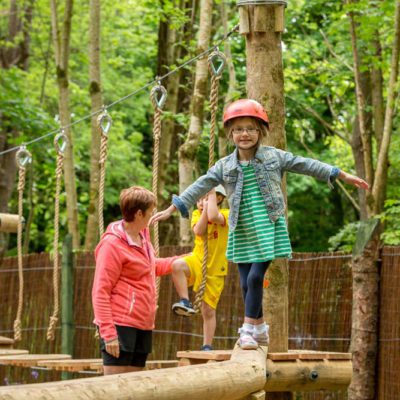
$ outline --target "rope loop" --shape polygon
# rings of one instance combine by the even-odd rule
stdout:
[[[208,60],[209,69],[212,75],[217,77],[221,77],[222,73],[227,61],[226,58],[225,54],[220,51],[219,50],[217,46],[214,51],[209,55]]]
[[[108,136],[108,134],[113,122],[111,117],[108,113],[105,107],[103,105],[103,111],[97,118],[97,123],[103,137],[104,136]]]
[[[153,107],[156,110],[162,110],[165,104],[167,97],[167,91],[164,86],[161,85],[160,81],[158,81],[158,84],[151,89],[150,95]]]
[[[24,168],[29,164],[32,162],[32,157],[31,153],[27,150],[25,145],[22,145],[19,149],[16,154],[16,161],[19,168]]]
[[[56,151],[58,155],[64,156],[68,143],[68,138],[65,133],[64,130],[65,129],[61,129],[60,133],[55,136],[54,141],[54,146]]]

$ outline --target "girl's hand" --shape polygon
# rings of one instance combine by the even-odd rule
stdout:
[[[106,351],[108,353],[114,357],[117,358],[119,358],[120,352],[119,342],[118,338],[111,341],[105,343]]]
[[[168,209],[158,212],[150,218],[149,223],[150,226],[156,222],[165,220],[169,218],[176,209],[177,208],[173,205],[171,205]]]
[[[358,177],[347,173],[343,171],[341,171],[339,175],[339,178],[345,182],[352,185],[362,189],[368,190],[370,188],[369,187],[368,183],[361,178]]]

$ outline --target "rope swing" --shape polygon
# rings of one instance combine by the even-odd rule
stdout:
[[[32,158],[31,153],[27,150],[25,146],[21,146],[16,155],[16,162],[19,168],[19,177],[17,191],[18,189],[18,215],[17,238],[18,264],[19,287],[18,306],[16,318],[14,322],[14,341],[20,341],[22,337],[21,330],[21,319],[23,303],[23,294],[24,286],[23,271],[22,248],[23,211],[23,195],[25,184],[26,166],[32,162]]]
[[[164,86],[162,86],[159,81],[158,84],[152,88],[150,95],[151,100],[154,110],[153,136],[154,140],[153,169],[152,191],[157,199],[158,191],[159,163],[159,156],[161,132],[161,114],[167,98],[167,92]],[[156,257],[159,257],[159,226],[157,221],[153,226],[154,238],[154,248]],[[156,298],[159,298],[160,287],[161,281],[160,277],[156,277]]]
[[[100,131],[101,135],[100,152],[100,157],[99,161],[100,167],[99,194],[98,210],[99,230],[100,238],[104,232],[104,218],[103,214],[104,204],[105,173],[105,165],[107,158],[108,134],[112,124],[112,119],[105,108],[104,108],[102,113],[98,116],[97,121],[98,127]]]
[[[210,122],[210,132],[209,155],[209,162],[208,167],[210,168],[214,165],[215,142],[216,117],[218,105],[218,95],[219,81],[226,63],[226,58],[224,54],[217,49],[208,56],[208,64],[211,75],[210,106],[211,117]],[[199,312],[204,295],[206,285],[207,277],[208,246],[208,245],[208,226],[204,239],[204,254],[202,262],[202,280],[193,303],[193,307],[196,312]]]
[[[57,325],[59,312],[59,253],[58,249],[59,235],[59,208],[61,185],[61,180],[63,172],[64,154],[69,140],[62,129],[59,134],[55,136],[54,141],[55,149],[57,153],[56,170],[56,183],[55,200],[54,223],[53,258],[53,293],[54,307],[52,316],[50,317],[49,326],[47,332],[47,340],[53,341],[55,337],[55,330]]]

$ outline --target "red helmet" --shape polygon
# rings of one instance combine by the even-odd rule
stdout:
[[[261,104],[254,100],[250,99],[240,99],[230,104],[226,109],[224,113],[223,118],[224,125],[230,120],[239,117],[254,117],[259,119],[269,128],[269,120],[266,112]]]

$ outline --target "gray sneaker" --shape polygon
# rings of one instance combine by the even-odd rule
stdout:
[[[243,328],[239,328],[238,332],[239,332],[240,335],[239,340],[239,344],[242,349],[247,350],[254,350],[258,348],[258,344],[253,337],[251,331],[248,331]]]
[[[261,346],[268,346],[269,342],[269,327],[270,326],[266,325],[266,329],[263,331],[259,333],[256,332],[256,330],[253,331],[252,336],[255,341]]]

